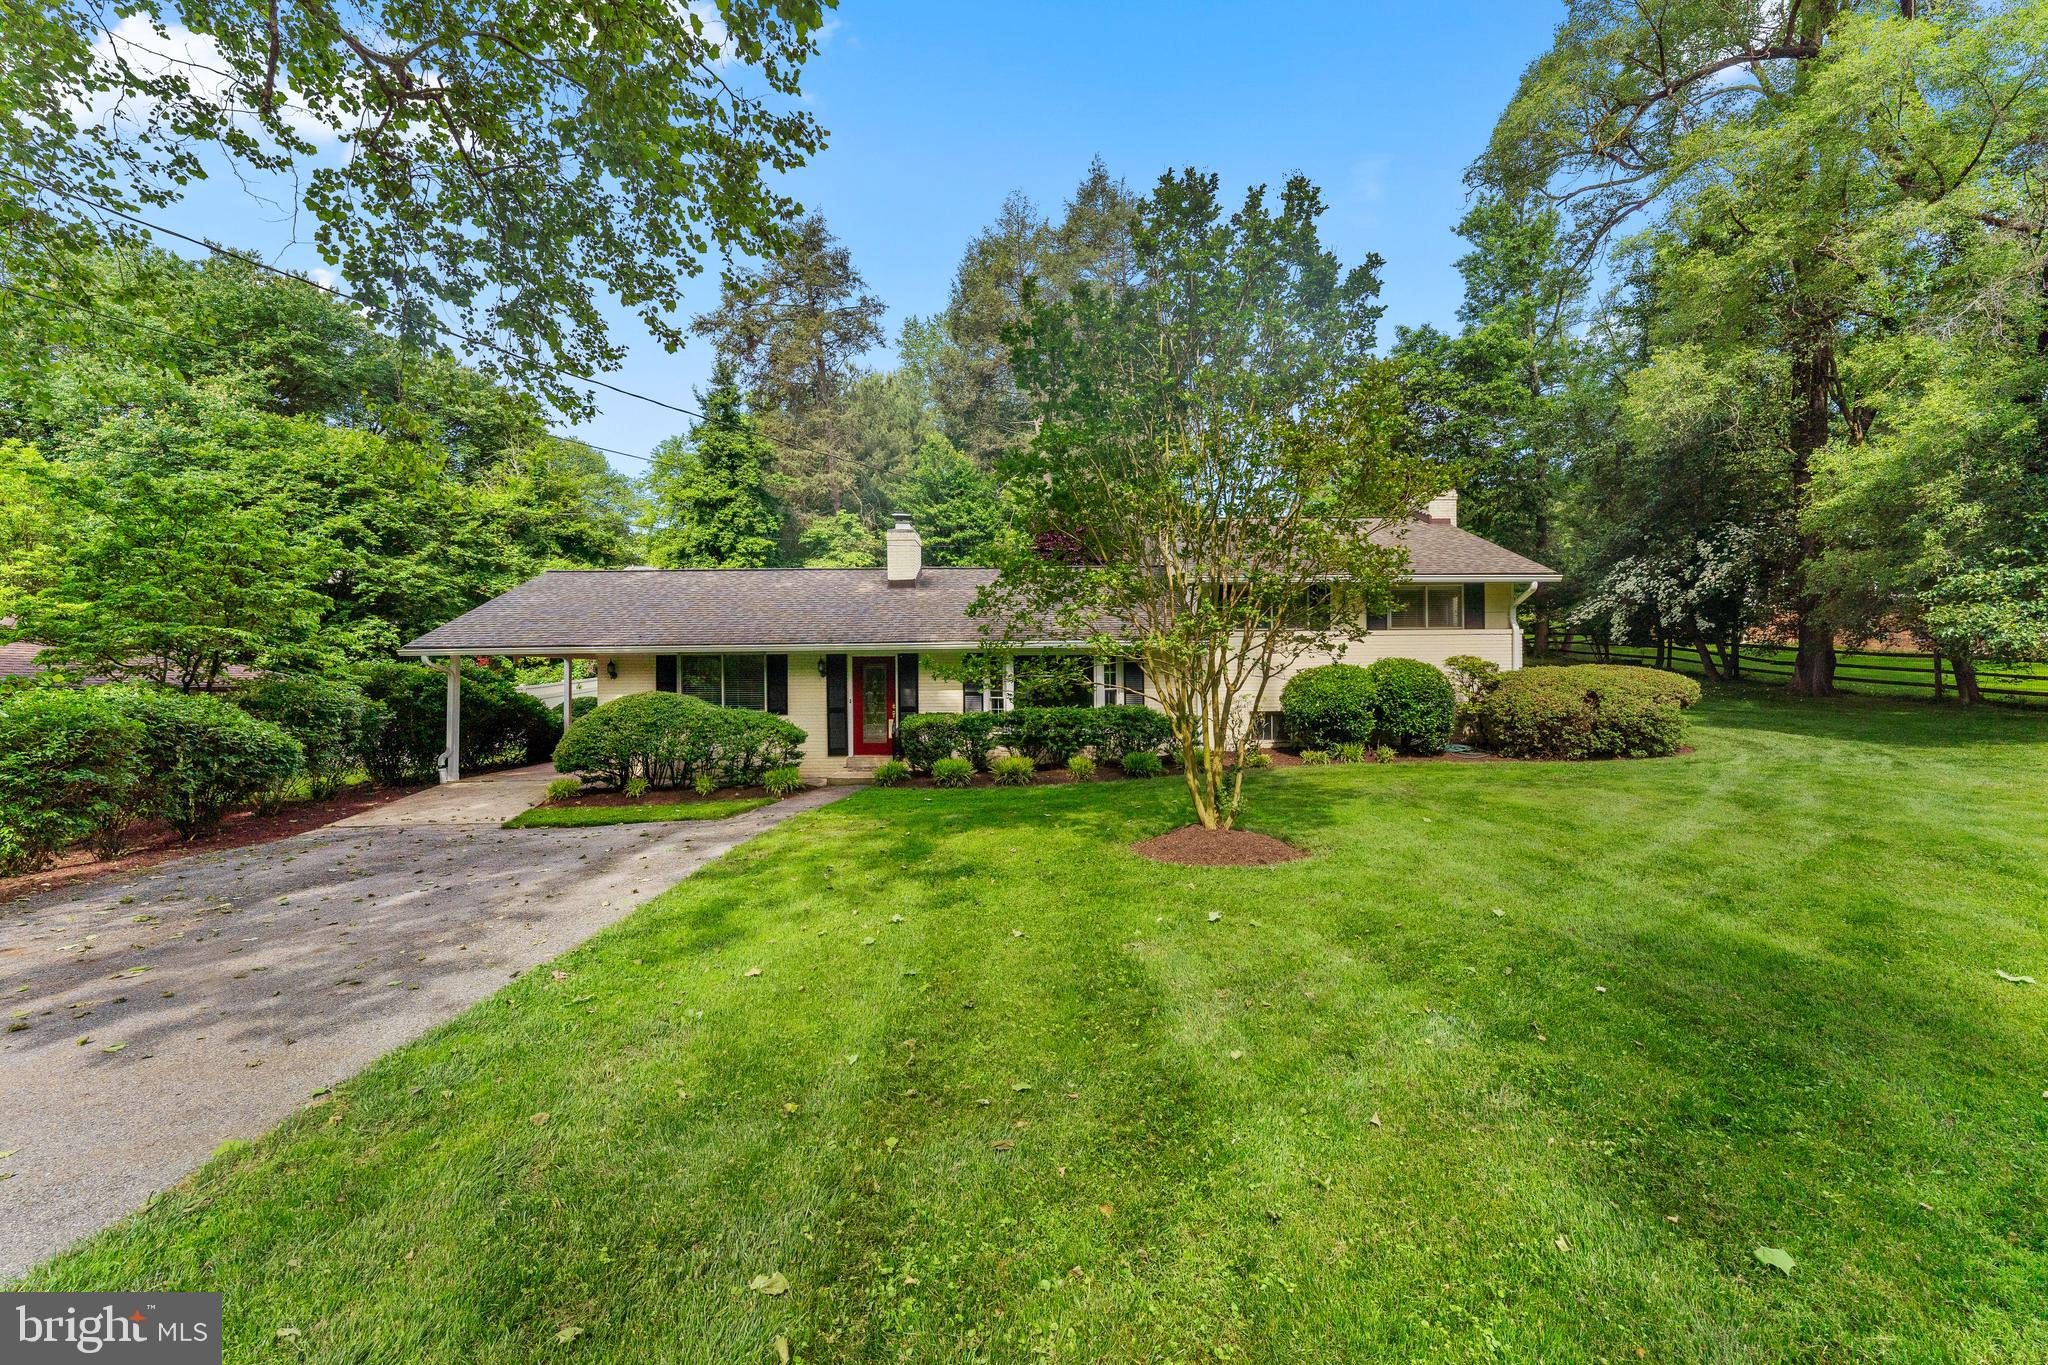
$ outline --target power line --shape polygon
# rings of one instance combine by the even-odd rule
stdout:
[[[388,318],[395,316],[391,310],[294,272],[267,263],[253,253],[243,252],[155,223],[80,194],[53,186],[2,168],[0,175],[83,205],[135,225],[195,245],[216,255],[236,260],[286,280],[304,285]],[[518,352],[447,325],[429,315],[425,324],[435,331],[510,358],[522,366],[591,385],[699,420],[708,420],[704,413],[522,355]],[[787,448],[810,454],[832,464],[843,460],[844,456],[788,441]],[[627,456],[644,460],[651,457]]]
[[[197,345],[208,350],[227,351],[231,348],[218,342],[179,333],[139,318],[101,311],[75,300],[24,288],[0,279],[0,288],[18,296],[68,308],[95,318],[162,336],[180,344]],[[603,446],[581,437],[551,431],[547,433],[552,438],[585,446],[595,451],[652,464],[653,457]]]

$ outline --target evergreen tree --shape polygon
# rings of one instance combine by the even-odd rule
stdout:
[[[670,438],[658,446],[644,485],[653,522],[648,539],[648,560],[661,568],[759,567],[777,562],[781,515],[765,488],[765,471],[774,451],[744,407],[738,391],[728,381],[703,399],[705,416],[685,438]]]
[[[1011,522],[996,480],[938,435],[926,436],[899,492],[899,508],[910,513],[920,534],[925,562],[936,565],[986,565],[994,562],[998,548],[1007,543]]]

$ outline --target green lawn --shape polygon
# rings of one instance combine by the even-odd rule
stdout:
[[[504,828],[585,827],[634,823],[723,819],[770,804],[769,797],[651,804],[599,806],[538,806],[523,812],[504,823]]]
[[[1858,700],[1801,705],[1742,690],[1700,708],[1687,758],[1602,764],[1373,765],[1253,774],[1249,826],[1296,840],[1317,856],[1268,870],[1173,870],[1124,851],[1182,819],[1176,782],[948,792],[870,791],[780,826],[572,953],[384,1062],[263,1142],[226,1154],[140,1216],[32,1275],[28,1289],[223,1289],[231,1361],[775,1361],[780,1336],[799,1360],[2023,1361],[2048,1357],[2048,987],[2006,984],[1996,970],[2048,979],[2048,716]],[[1758,1246],[1789,1252],[1789,1276],[1754,1259]]]

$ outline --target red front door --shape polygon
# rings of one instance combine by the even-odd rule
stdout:
[[[859,755],[888,755],[893,749],[893,724],[896,700],[896,659],[892,656],[858,657],[851,660],[853,701],[852,724],[852,753]]]

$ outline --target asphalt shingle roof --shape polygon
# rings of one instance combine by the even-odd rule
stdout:
[[[965,614],[980,589],[996,577],[988,568],[927,568],[913,587],[890,587],[884,569],[632,569],[548,571],[404,645],[404,653],[602,653],[741,646],[822,647],[892,645],[973,645],[978,625]],[[1546,567],[1451,525],[1418,521],[1374,531],[1374,540],[1407,546],[1411,573],[1421,577],[1555,578]]]

